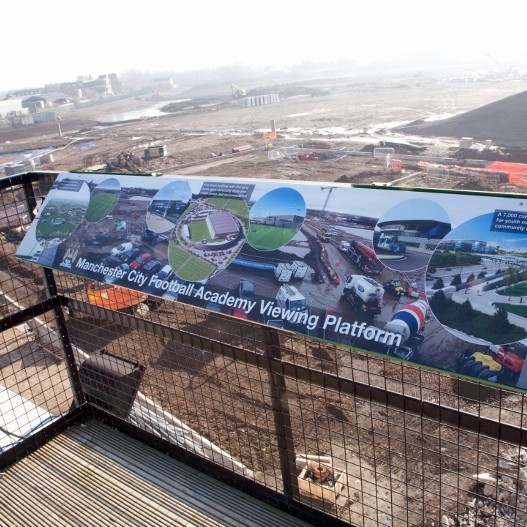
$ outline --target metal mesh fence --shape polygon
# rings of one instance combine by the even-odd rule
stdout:
[[[64,344],[57,322],[58,303],[55,308],[50,300],[49,282],[45,271],[29,262],[19,261],[14,255],[18,243],[22,238],[33,217],[32,210],[41,196],[45,195],[53,178],[47,178],[33,185],[29,182],[3,187],[0,196],[0,277],[0,317],[1,321],[0,348],[0,375],[1,410],[0,421],[1,453],[21,444],[25,438],[45,428],[45,426],[70,413],[75,400],[64,350]],[[28,184],[31,189],[28,194]]]
[[[1,311],[2,327],[0,384],[9,392],[12,412],[2,411],[2,428],[8,447],[26,435],[22,421],[30,409],[50,418],[68,415],[85,396],[89,403],[145,432],[192,453],[309,508],[325,511],[326,517],[356,526],[526,525],[525,410],[525,395],[431,369],[332,344],[151,296],[128,309],[110,311],[90,298],[90,282],[66,273],[51,271],[14,258],[14,252],[31,218],[28,190],[22,183],[4,188],[1,195]],[[51,179],[37,178],[31,186],[37,201],[49,186]]]

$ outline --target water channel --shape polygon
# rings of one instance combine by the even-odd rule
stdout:
[[[131,121],[158,117],[168,114],[160,109],[167,105],[192,100],[190,99],[179,99],[177,100],[163,101],[151,106],[139,109],[130,110],[122,112],[114,113],[103,116],[99,121],[103,123],[113,123]]]

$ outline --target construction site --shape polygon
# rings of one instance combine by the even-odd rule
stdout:
[[[330,289],[339,286],[346,309],[353,309],[353,273],[363,272],[382,285],[386,318],[413,305],[423,321],[426,315],[425,268],[405,270],[406,281],[398,280],[393,268],[379,263],[368,244],[331,226],[345,220],[324,215],[333,187],[329,183],[523,194],[527,182],[527,128],[508,118],[479,133],[473,115],[486,122],[493,105],[523,107],[524,81],[491,80],[492,91],[477,83],[455,83],[447,75],[425,78],[361,79],[322,79],[301,85],[240,86],[241,83],[178,90],[154,97],[128,97],[72,112],[58,123],[48,123],[0,130],[3,355],[2,385],[46,411],[57,431],[24,435],[26,441],[53,445],[54,436],[80,421],[88,426],[86,446],[103,433],[89,423],[92,415],[312,524],[407,527],[527,525],[524,392],[456,374],[457,361],[474,374],[474,361],[488,359],[459,349],[431,360],[444,361],[443,369],[408,362],[419,354],[419,326],[405,348],[376,351],[299,335],[270,317],[271,322],[242,317],[205,303],[176,302],[187,290],[153,291],[139,295],[119,282],[119,269],[159,264],[153,272],[170,274],[162,265],[171,247],[146,225],[146,201],[133,201],[113,213],[128,216],[125,223],[110,216],[81,226],[76,247],[60,253],[63,270],[54,271],[36,246],[26,259],[14,257],[32,220],[60,173],[192,177],[312,182],[328,194],[318,214],[309,213],[303,231],[311,247],[317,247],[307,288],[326,290],[321,297],[321,309]],[[89,383],[103,366],[126,372],[126,393],[133,383],[136,390],[120,402],[102,397],[100,385]],[[84,279],[67,272],[78,254],[94,255],[114,270],[104,280]],[[216,276],[219,285],[250,301],[254,294],[240,261],[236,271]],[[17,421],[3,422],[14,430],[2,457],[7,468],[36,446],[21,440]],[[492,358],[508,370],[522,368],[526,349],[493,349]],[[274,268],[257,287],[294,291]],[[442,123],[436,136],[426,116],[452,115],[452,130]],[[426,338],[433,342],[439,325],[427,322]],[[4,489],[16,484],[17,474],[4,476]],[[115,121],[115,114],[130,112],[140,117]],[[105,488],[107,477],[96,475],[99,488]],[[94,476],[87,465],[84,469],[87,481]],[[463,114],[471,113],[470,123],[462,123]]]
[[[192,174],[228,177],[235,176],[293,180],[338,181],[359,184],[377,184],[487,190],[513,190],[522,183],[523,162],[527,161],[519,128],[514,133],[514,142],[510,137],[514,122],[495,122],[491,132],[478,137],[478,118],[484,124],[496,105],[521,105],[522,93],[521,82],[503,80],[492,82],[493,91],[483,90],[479,83],[460,85],[445,75],[438,78],[368,80],[353,82],[330,79],[299,85],[276,85],[241,88],[235,85],[204,89],[192,88],[142,97],[122,98],[63,115],[59,124],[49,123],[0,129],[1,165],[9,175],[28,167],[61,171],[75,170],[117,173]],[[465,112],[471,112],[468,129],[454,122],[451,136],[444,121],[414,122],[424,115],[451,115],[461,121]],[[442,126],[434,136],[433,126]]]

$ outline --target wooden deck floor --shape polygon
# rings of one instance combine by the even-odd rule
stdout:
[[[83,527],[120,526],[147,527],[178,526],[192,527],[241,526],[267,527],[277,525],[284,527],[307,527],[309,524],[242,493],[98,421],[92,421],[84,425],[76,425],[10,467],[2,474],[0,482],[0,526],[46,526]]]

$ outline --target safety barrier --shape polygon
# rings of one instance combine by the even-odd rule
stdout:
[[[1,336],[0,355],[0,410],[1,464],[6,467],[88,415],[93,415],[185,459],[189,464],[304,517],[341,525],[370,526],[383,525],[402,526],[527,524],[527,506],[523,497],[525,481],[525,394],[365,351],[320,341],[278,328],[148,295],[139,302],[117,312],[88,299],[86,279],[23,261],[14,256],[39,204],[52,185],[57,174],[36,172],[0,179]]]

